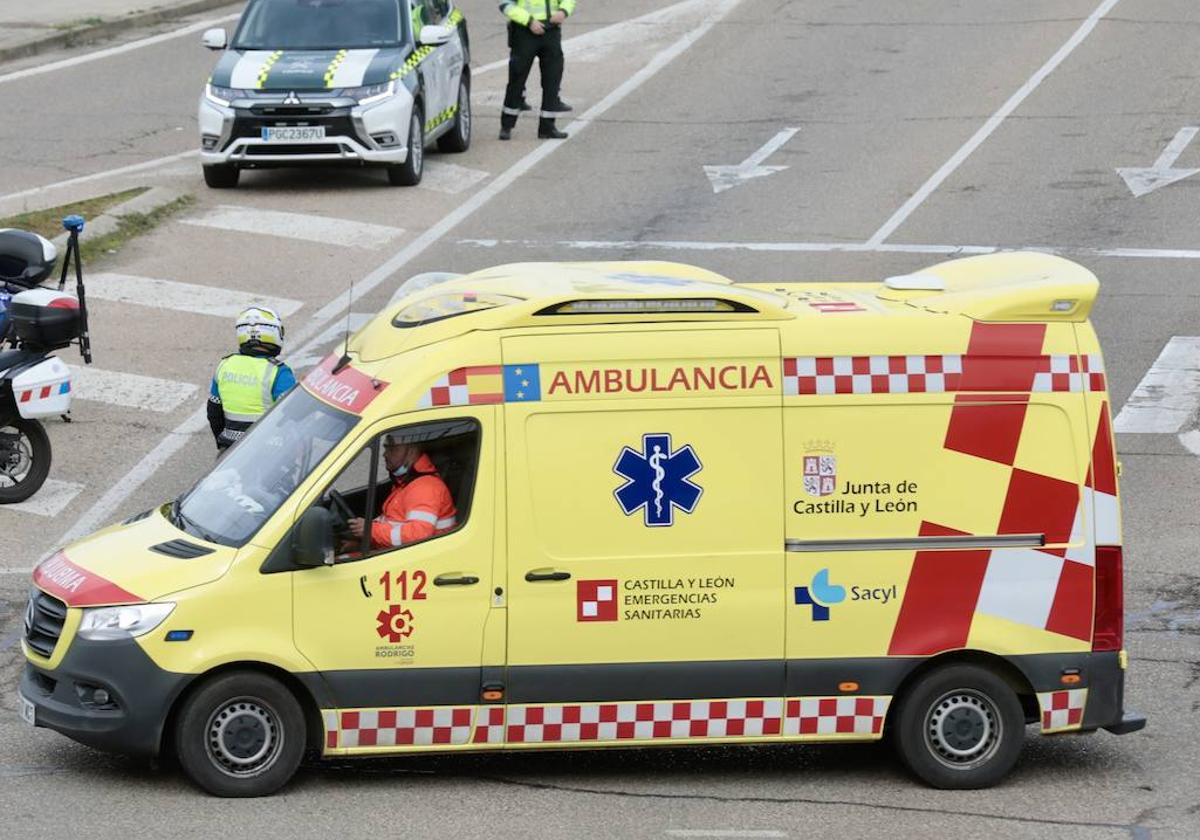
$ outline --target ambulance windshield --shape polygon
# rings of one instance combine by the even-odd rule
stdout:
[[[244,544],[291,495],[299,485],[357,423],[359,418],[329,406],[301,388],[295,388],[249,430],[245,438],[219,460],[211,472],[172,505],[170,520],[179,528],[207,541],[238,547]]]

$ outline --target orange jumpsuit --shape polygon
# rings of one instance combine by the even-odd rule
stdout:
[[[374,520],[371,527],[371,546],[376,549],[402,546],[423,540],[452,529],[456,524],[456,511],[451,494],[429,457],[423,453],[412,466],[409,473],[397,481],[384,504],[381,516]]]

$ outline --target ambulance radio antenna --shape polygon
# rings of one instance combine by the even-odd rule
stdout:
[[[348,350],[348,344],[350,336],[351,318],[351,310],[354,302],[353,291],[353,279],[351,278],[349,285],[349,291],[347,305],[347,311],[343,354],[334,367],[331,372],[334,376],[338,373],[351,363],[351,359]]]

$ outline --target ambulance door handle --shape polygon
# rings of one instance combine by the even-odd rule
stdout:
[[[526,573],[525,578],[526,582],[558,581],[562,581],[570,579],[571,575],[569,572],[553,569],[544,568],[532,570]]]
[[[479,582],[479,578],[475,576],[469,575],[446,574],[437,577],[433,580],[435,586],[473,585]]]

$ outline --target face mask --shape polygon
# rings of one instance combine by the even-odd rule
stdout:
[[[399,478],[403,476],[408,473],[409,469],[408,465],[401,465],[392,471],[392,476]]]

